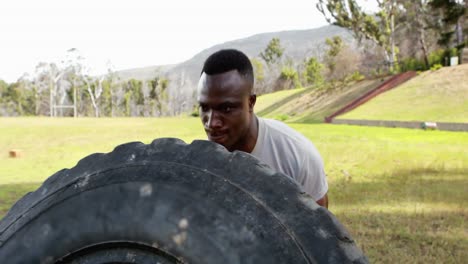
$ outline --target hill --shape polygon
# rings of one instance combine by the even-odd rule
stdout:
[[[175,66],[176,65],[161,65],[159,66],[153,66],[137,68],[129,69],[118,71],[116,73],[118,77],[122,80],[128,80],[133,79],[142,80],[146,80],[154,78],[157,74],[164,72],[168,72],[171,68]]]
[[[354,41],[351,34],[348,30],[335,26],[329,25],[313,29],[303,30],[295,30],[265,33],[257,34],[246,38],[230,41],[213,46],[200,52],[187,61],[174,65],[153,66],[119,71],[116,73],[123,79],[150,79],[155,77],[158,71],[172,77],[171,80],[178,80],[183,78],[185,82],[193,84],[197,82],[203,62],[211,54],[220,49],[233,48],[241,50],[250,57],[254,57],[258,56],[260,52],[264,50],[270,40],[275,37],[280,39],[282,47],[284,48],[284,55],[293,60],[298,60],[302,61],[305,58],[312,56],[318,56],[322,50],[324,45],[325,39],[335,36],[341,36],[345,41],[349,42]],[[189,89],[195,87],[185,87]]]
[[[255,110],[256,114],[260,115],[264,115],[266,113],[272,112],[275,108],[283,105],[291,100],[296,97],[301,95],[308,90],[304,88],[299,88],[297,89],[284,90],[258,96],[255,106]]]
[[[379,86],[385,79],[375,79],[371,80],[365,80],[353,83],[343,88],[326,91],[312,88],[283,91],[278,92],[261,96],[257,99],[261,106],[255,110],[257,114],[264,117],[273,118],[289,122],[312,123],[319,123],[323,122],[325,117],[333,113],[345,105],[356,99],[366,92]]]
[[[447,122],[468,123],[468,64],[452,67],[446,67],[434,72],[428,71],[423,73],[400,86],[392,90],[378,96],[367,103],[337,118],[350,119],[379,120],[412,121],[424,121]]]
[[[169,107],[173,116],[185,112],[189,112],[193,108],[195,96],[194,96],[203,63],[209,55],[221,49],[234,48],[242,51],[251,58],[256,57],[265,49],[272,38],[280,38],[281,45],[284,49],[283,58],[296,64],[302,63],[307,58],[313,56],[318,57],[322,54],[325,47],[325,39],[340,36],[346,43],[353,43],[354,39],[348,30],[334,26],[325,26],[319,28],[307,30],[298,30],[264,33],[216,45],[200,52],[190,59],[179,64],[167,66],[154,66],[117,72],[121,79],[125,80],[132,78],[143,80],[153,79],[157,76],[163,76],[169,80],[169,85],[167,89],[170,98]]]

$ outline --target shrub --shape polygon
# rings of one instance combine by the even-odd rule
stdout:
[[[401,66],[400,68],[401,72],[412,71],[418,71],[425,70],[426,68],[426,66],[423,60],[421,60],[414,58],[406,58],[401,61]]]
[[[432,71],[436,71],[442,68],[443,66],[440,64],[436,64],[434,65],[429,69]]]
[[[286,81],[291,84],[295,87],[300,87],[301,85],[299,81],[299,77],[297,72],[294,68],[285,66],[287,67],[283,67],[281,71],[280,78],[281,80]],[[291,85],[287,85],[285,86],[289,86]]]
[[[296,70],[291,67],[283,67],[281,71],[280,78],[281,78],[285,80],[293,80],[297,78],[298,78],[298,74],[297,74]]]
[[[444,62],[445,52],[443,49],[440,49],[430,53],[428,57],[430,67],[434,66],[435,64],[439,64],[443,65]]]
[[[365,76],[360,73],[359,71],[357,71],[353,72],[350,76],[350,79],[353,81],[360,81],[366,78],[365,77]]]
[[[458,56],[458,52],[457,48],[451,48],[450,50],[449,48],[449,53],[450,57],[456,57]]]

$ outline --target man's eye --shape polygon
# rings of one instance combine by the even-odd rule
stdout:
[[[204,112],[208,111],[208,107],[204,105],[200,105],[199,108],[202,112]]]
[[[222,109],[224,113],[228,113],[231,112],[232,108],[229,106],[224,106],[226,107],[222,107],[224,108]]]

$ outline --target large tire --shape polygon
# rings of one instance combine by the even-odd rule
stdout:
[[[221,146],[207,141],[194,141],[190,146],[177,139],[158,139],[147,145],[140,143],[130,143],[118,146],[109,154],[93,154],[81,160],[74,168],[61,170],[53,175],[36,191],[28,194],[16,203],[0,223],[0,263],[221,263],[364,263],[368,261],[346,231],[329,211],[319,206],[287,177],[270,169],[248,154],[241,152],[229,152]]]

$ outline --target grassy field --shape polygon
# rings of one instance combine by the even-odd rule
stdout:
[[[382,83],[382,79],[376,79],[372,80],[364,80],[359,82],[351,83],[348,86],[331,90],[326,90],[313,88],[303,89],[298,89],[282,91],[260,96],[258,99],[258,103],[255,108],[257,113],[261,116],[272,118],[288,122],[311,123],[322,123],[326,117],[332,114],[338,110],[343,106],[353,101],[366,92],[377,87]]]
[[[417,121],[452,122],[468,123],[468,68],[468,64],[452,67],[446,67],[434,72],[428,71],[422,73],[418,76],[397,88],[380,95],[352,111],[338,117],[346,119]],[[318,89],[298,89],[282,91],[260,96],[256,106],[256,113],[262,116],[276,119],[291,123],[297,122],[302,123],[322,123],[325,117],[331,115],[345,105],[351,102],[368,91],[379,86],[388,77],[383,79],[365,80],[350,84],[346,87],[326,91]]]
[[[0,150],[4,150],[0,154],[0,180],[2,184],[11,183],[34,182],[41,181],[62,167],[67,168],[74,166],[78,160],[86,155],[96,152],[108,152],[121,143],[133,141],[141,141],[149,144],[153,139],[161,137],[177,137],[189,142],[196,138],[205,138],[201,123],[198,119],[183,119],[175,118],[169,119],[143,118],[101,119],[89,118],[79,119],[65,118],[61,119],[39,118],[0,118]],[[9,149],[20,149],[23,156],[19,159],[8,159],[8,153]]]
[[[468,257],[468,191],[468,133],[417,130],[316,124],[290,124],[314,142],[324,158],[330,187],[330,209],[348,229],[373,263],[463,263]],[[111,151],[116,145],[131,141],[151,142],[154,138],[171,136],[180,138],[188,142],[204,136],[200,122],[197,118],[137,119],[60,119],[38,118],[0,118],[0,218],[4,215],[10,206],[26,192],[34,190],[49,176],[60,169],[74,166],[79,159],[91,153]],[[21,158],[8,158],[9,149],[21,149]]]
[[[298,88],[300,89],[295,89],[278,91],[273,93],[266,94],[259,96],[257,101],[255,105],[255,112],[260,115],[264,115],[261,113],[267,113],[278,106],[284,104],[285,101],[289,101],[291,97],[294,97],[299,95],[303,93],[305,90],[304,88]]]
[[[346,114],[340,116],[337,118],[350,119],[383,120],[412,121],[458,122],[463,123],[468,123],[468,64],[452,67],[446,67],[434,72],[428,71],[423,73],[397,88],[378,96],[367,103]]]

